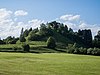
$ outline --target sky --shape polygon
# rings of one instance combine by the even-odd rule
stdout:
[[[100,0],[0,0],[0,37],[2,38],[6,38],[8,36],[14,36],[18,37],[20,34],[21,28],[23,27],[25,29],[32,27],[33,28],[37,28],[42,23],[44,23],[56,20],[57,21],[65,24],[69,26],[67,27],[74,29],[72,30],[77,31],[79,29],[91,29],[93,33],[93,36],[96,35],[97,31],[100,30]]]

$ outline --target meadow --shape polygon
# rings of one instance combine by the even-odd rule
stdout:
[[[0,52],[0,75],[100,75],[100,58],[99,56],[83,55],[70,54],[64,53],[41,53],[37,54],[33,53],[14,53]]]

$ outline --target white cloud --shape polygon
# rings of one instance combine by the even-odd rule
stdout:
[[[6,38],[8,36],[14,36],[19,37],[20,33],[22,28],[27,29],[29,29],[31,26],[33,29],[39,27],[40,24],[43,23],[44,23],[44,21],[36,19],[32,19],[34,20],[27,21],[26,23],[24,22],[20,22],[16,23],[12,21],[8,23],[4,24],[1,26],[0,27],[1,31],[0,32],[0,37],[2,38]]]
[[[11,16],[13,12],[9,10],[5,9],[7,8],[4,8],[0,9],[0,37],[4,37],[3,36],[8,34],[5,33],[10,31],[9,30],[11,26],[13,23],[12,18],[11,20]]]
[[[4,8],[0,9],[0,21],[3,19],[5,19],[9,17],[10,17],[10,16],[12,13],[13,12],[6,9],[7,8]]]
[[[18,37],[20,34],[21,28],[23,27],[25,29],[32,27],[33,29],[39,27],[41,23],[45,23],[45,21],[43,20],[34,19],[27,21],[20,21],[18,17],[16,16],[23,16],[28,14],[28,12],[26,12],[23,10],[22,9],[20,13],[20,10],[16,11],[15,13],[11,11],[6,9],[7,8],[3,8],[1,9],[0,10],[0,37],[2,38],[6,38],[8,36],[14,36]],[[80,15],[64,15],[56,19],[57,21],[65,24],[69,26],[67,27],[74,29],[72,30],[77,31],[79,29],[91,29],[93,33],[93,36],[96,35],[97,31],[100,30],[100,25],[95,24],[91,25],[86,23],[86,22],[80,20]]]
[[[30,24],[29,28],[31,25],[32,28],[36,28],[40,26],[41,23],[45,23],[45,21],[36,19],[32,19],[34,20],[28,21],[29,26]]]
[[[80,15],[64,15],[60,17],[60,20],[67,21],[75,21],[80,19]]]
[[[24,12],[24,10],[19,11],[19,10],[15,12],[17,13],[13,13],[12,11],[5,9],[7,8],[3,8],[1,9],[0,10],[0,37],[2,38],[6,38],[8,36],[14,36],[18,37],[20,34],[21,28],[23,27],[25,29],[32,27],[33,29],[39,27],[40,24],[43,23],[44,23],[44,21],[36,19],[35,19],[28,21],[22,21],[20,22],[19,18],[15,17],[14,16],[14,15],[18,16],[22,16],[27,15],[27,12]]]
[[[95,36],[100,29],[100,25],[94,24],[91,25],[86,23],[85,21],[81,21],[80,16],[81,15],[64,15],[59,18],[57,18],[57,20],[65,24],[70,28],[71,28],[75,31],[77,31],[79,29],[91,29],[93,36]]]
[[[3,8],[1,9],[0,10],[0,25],[2,25],[2,24],[10,22],[12,20],[10,18],[13,12],[6,9],[7,8]]]
[[[78,27],[80,29],[91,29],[93,36],[95,36],[100,29],[100,25],[94,24],[91,25],[84,22],[81,22]]]
[[[28,12],[22,10],[19,10],[15,11],[14,15],[17,16],[24,16],[28,14]]]

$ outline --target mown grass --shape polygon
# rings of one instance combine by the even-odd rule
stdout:
[[[2,53],[1,51],[0,56],[0,75],[99,75],[100,73],[100,58],[99,56],[95,56],[81,55],[66,54],[62,53],[51,53],[41,54],[25,53]]]

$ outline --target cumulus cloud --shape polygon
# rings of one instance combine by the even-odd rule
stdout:
[[[84,22],[81,22],[78,27],[80,29],[91,29],[93,36],[95,36],[100,29],[100,25],[94,24],[91,25]]]
[[[14,36],[18,37],[20,34],[21,28],[23,27],[25,29],[29,29],[31,26],[33,29],[39,27],[41,23],[46,23],[44,20],[34,19],[26,21],[20,21],[18,17],[19,16],[23,16],[28,14],[29,13],[23,10],[18,10],[14,12],[5,8],[1,8],[3,9],[0,9],[0,37],[2,38],[6,38],[8,36]],[[66,24],[69,28],[71,28],[75,31],[77,31],[79,29],[91,29],[94,37],[95,34],[96,36],[97,31],[100,30],[100,25],[95,24],[91,25],[86,23],[85,21],[81,21],[80,16],[81,15],[64,15],[62,16],[57,18],[56,21]]]
[[[6,9],[7,8],[4,8],[0,9],[0,37],[2,38],[6,38],[8,36],[13,36],[17,37],[21,34],[20,33],[22,26],[24,29],[28,29],[28,28],[32,27],[33,29],[39,27],[40,24],[43,23],[44,23],[44,21],[36,19],[34,19],[27,21],[20,21],[18,17],[17,19],[17,16],[22,16],[27,15],[27,12],[24,12],[24,10],[19,11],[19,10],[15,12],[15,13],[11,11]],[[16,17],[13,16],[16,15]]]
[[[5,33],[9,31],[9,29],[14,22],[12,21],[11,16],[13,12],[9,10],[5,9],[7,8],[3,8],[1,9],[0,10],[0,37],[4,37],[3,36],[8,34]]]
[[[1,25],[3,26],[0,26],[1,31],[0,32],[0,37],[2,38],[6,38],[8,36],[14,36],[18,37],[20,34],[20,32],[22,28],[27,29],[29,29],[31,26],[33,29],[39,27],[40,24],[45,22],[41,20],[36,19],[38,20],[34,19],[32,20],[25,22],[27,23],[23,22],[17,22],[19,23],[13,22],[14,21]]]
[[[15,11],[14,15],[17,16],[24,16],[28,14],[28,12],[22,10],[19,10]]]
[[[0,11],[0,20],[3,19],[5,19],[9,17],[12,13],[13,12],[8,10],[5,8],[1,8]]]
[[[43,20],[34,19],[30,21],[28,21],[29,26],[30,24],[29,28],[30,26],[34,28],[35,28],[39,27],[41,23],[45,23],[45,21]]]
[[[80,19],[80,15],[73,15],[69,14],[71,15],[64,15],[60,17],[60,20],[69,21],[75,21]]]
[[[95,36],[100,29],[100,25],[94,24],[92,24],[92,25],[85,22],[86,21],[81,21],[80,16],[81,15],[64,15],[56,19],[61,22],[62,22],[68,26],[68,27],[73,29],[74,31],[78,31],[78,29],[91,29],[93,36]]]
[[[0,24],[7,23],[12,20],[10,18],[11,16],[11,15],[13,12],[6,9],[7,8],[4,8],[0,9]]]

